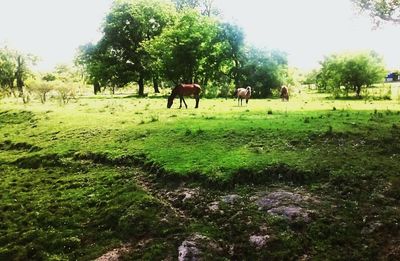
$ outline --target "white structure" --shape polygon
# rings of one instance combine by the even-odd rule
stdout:
[[[391,99],[394,100],[399,100],[400,102],[400,83],[392,83],[391,86]]]

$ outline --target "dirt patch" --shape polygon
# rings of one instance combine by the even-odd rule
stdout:
[[[100,257],[94,260],[97,261],[116,261],[120,260],[120,257],[125,254],[129,252],[131,250],[132,246],[128,244],[124,244],[126,245],[123,245],[119,248],[115,248],[112,250],[106,253]]]

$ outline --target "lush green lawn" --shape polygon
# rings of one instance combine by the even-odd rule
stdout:
[[[61,107],[56,104],[37,104],[21,105],[11,101],[3,105],[1,137],[14,143],[23,142],[40,147],[42,150],[28,155],[40,155],[53,154],[70,156],[76,154],[98,153],[110,158],[132,157],[142,155],[167,171],[179,175],[189,175],[195,173],[218,179],[228,179],[240,169],[260,169],[280,163],[307,170],[315,168],[316,163],[346,160],[349,153],[354,158],[366,159],[364,154],[353,144],[344,144],[340,147],[341,153],[335,153],[337,142],[345,136],[352,142],[364,147],[372,144],[374,139],[385,137],[389,139],[400,123],[399,103],[391,101],[334,101],[324,100],[315,95],[296,99],[288,103],[277,100],[251,100],[248,106],[238,107],[234,100],[202,100],[200,109],[177,109],[176,103],[173,109],[166,109],[165,99],[146,99],[98,97],[82,98],[77,102]],[[323,154],[328,151],[336,156]],[[191,107],[195,101],[188,100]],[[19,120],[22,124],[11,124]],[[23,155],[13,155],[10,157],[19,157]],[[358,164],[356,160],[349,164]]]
[[[323,218],[303,230],[299,241],[297,227],[290,233],[286,225],[254,213],[255,220],[266,222],[277,230],[282,229],[286,232],[277,236],[275,250],[264,257],[282,258],[300,255],[304,247],[316,257],[327,258],[320,253],[334,254],[341,251],[340,247],[332,247],[338,239],[353,240],[360,235],[359,223],[353,221],[354,215],[370,215],[371,204],[379,204],[381,222],[390,226],[399,212],[385,208],[386,204],[396,205],[399,199],[400,125],[400,104],[396,101],[330,100],[318,94],[296,96],[289,102],[272,99],[251,100],[247,106],[239,107],[234,99],[201,99],[199,109],[194,109],[194,100],[187,99],[190,109],[178,109],[177,100],[172,109],[167,109],[165,98],[147,98],[141,99],[122,96],[81,97],[78,101],[63,106],[50,102],[46,104],[33,103],[25,105],[13,99],[2,100],[0,107],[0,171],[1,175],[0,222],[0,259],[90,259],[101,255],[107,249],[126,241],[138,241],[146,237],[153,237],[154,243],[149,251],[151,258],[165,257],[165,253],[176,255],[177,239],[170,236],[205,230],[214,231],[227,220],[225,215],[214,220],[197,209],[190,209],[190,214],[198,221],[184,228],[172,217],[166,224],[161,221],[165,216],[173,216],[168,206],[137,183],[135,177],[144,176],[131,167],[139,167],[154,175],[154,180],[184,180],[215,189],[213,193],[219,194],[218,185],[232,189],[236,183],[244,185],[235,188],[237,193],[249,193],[248,185],[276,184],[282,181],[303,186],[308,190],[323,197],[329,194],[325,211],[331,218]],[[355,258],[362,253],[377,257],[380,253],[375,243],[367,243],[374,246],[372,251],[361,250],[363,242],[356,240],[342,257]],[[364,206],[359,209],[342,209],[337,213],[330,212],[330,205],[337,201],[349,206],[357,201]],[[351,234],[347,231],[338,231],[335,238],[329,231],[338,229],[345,221],[358,233]],[[254,224],[244,228],[240,219],[236,224],[238,231],[252,231]],[[223,232],[207,232],[213,237],[231,238]],[[333,225],[325,225],[328,219]],[[251,253],[243,250],[243,255]]]

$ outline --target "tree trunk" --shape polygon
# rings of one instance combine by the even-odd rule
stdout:
[[[356,86],[356,93],[357,97],[360,97],[361,86]]]
[[[239,87],[239,74],[238,76],[239,68],[239,62],[235,57],[234,60],[234,75],[233,73],[235,88]]]
[[[94,88],[94,93],[96,96],[98,92],[101,92],[101,88],[99,82],[94,82],[93,86]]]
[[[18,93],[19,91],[19,97],[22,97],[23,95],[23,89],[24,83],[22,78],[23,76],[23,71],[22,67],[24,62],[22,57],[20,56],[18,56],[17,61],[17,70],[15,74],[16,81],[17,85]]]
[[[13,97],[17,97],[15,93],[14,87],[14,83],[12,80],[9,86],[10,92],[9,92],[11,97],[12,94]]]
[[[144,79],[141,75],[138,82],[139,87],[138,94],[140,96],[144,96]]]
[[[156,93],[160,93],[159,88],[158,79],[157,77],[153,77],[153,81],[154,91]]]

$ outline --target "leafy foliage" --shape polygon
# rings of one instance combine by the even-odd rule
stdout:
[[[400,0],[351,0],[362,11],[366,12],[373,18],[375,23],[378,25],[383,21],[393,22],[397,24],[400,23]]]
[[[5,91],[9,93],[14,93],[14,84],[16,84],[17,89],[18,87],[19,96],[23,96],[23,90],[24,82],[29,76],[31,74],[29,66],[35,63],[37,58],[30,54],[25,54],[9,49],[7,47],[0,49],[0,87]]]
[[[156,60],[156,63],[165,77],[169,80],[175,83],[182,82],[198,82],[203,78],[203,84],[206,71],[205,67],[207,63],[219,50],[212,45],[216,41],[217,33],[217,28],[213,22],[200,15],[196,11],[188,10],[182,15],[181,15],[173,26],[168,28],[158,37],[149,43],[147,49],[153,56]]]
[[[322,68],[321,69],[317,76],[317,84],[321,91],[322,90],[330,92],[337,96],[344,92],[347,96],[350,91],[355,91],[356,95],[360,96],[362,86],[369,86],[383,80],[385,73],[383,62],[381,57],[374,52],[370,52],[368,53],[342,54],[335,54],[327,57],[321,63]]]
[[[14,83],[14,76],[16,68],[16,66],[15,62],[13,58],[13,55],[10,50],[9,50],[5,48],[0,50],[0,86],[5,89],[8,88],[12,88]]]
[[[282,85],[287,73],[287,61],[286,54],[275,50],[270,51],[253,48],[248,48],[242,68],[240,70],[242,77],[242,83],[253,87],[255,97],[266,97],[271,95],[271,91],[273,88],[277,88]]]
[[[279,86],[285,76],[282,70],[287,64],[286,55],[277,51],[264,52],[251,47],[247,53],[244,43],[244,35],[242,29],[235,25],[221,22],[217,19],[211,17],[213,1],[175,1],[176,13],[175,7],[158,0],[147,1],[140,0],[136,1],[116,1],[107,17],[103,26],[104,37],[96,44],[89,44],[82,46],[76,60],[77,64],[81,65],[88,76],[88,82],[94,84],[95,92],[101,86],[121,87],[136,81],[139,85],[139,95],[143,94],[145,81],[152,81],[156,93],[158,89],[158,83],[162,82],[168,85],[184,82],[201,84],[207,96],[226,96],[230,94],[235,86],[244,85],[246,81],[257,86],[256,93],[260,96],[264,97],[270,94],[270,89]],[[203,7],[209,11],[198,11]]]
[[[89,76],[89,80],[92,84],[97,82],[103,85],[108,85],[116,87],[121,87],[131,82],[138,82],[139,86],[139,95],[143,95],[144,89],[144,81],[153,77],[154,73],[147,65],[147,54],[144,50],[141,45],[143,41],[148,40],[161,33],[162,28],[172,21],[173,14],[173,8],[169,5],[163,2],[153,0],[151,1],[140,0],[138,1],[115,1],[110,12],[107,16],[103,28],[104,37],[95,45],[89,44],[81,47],[77,59],[77,63],[83,66]]]

